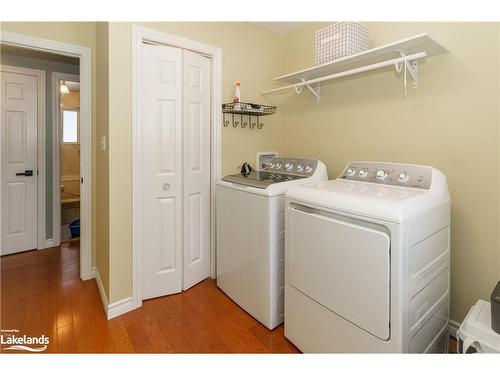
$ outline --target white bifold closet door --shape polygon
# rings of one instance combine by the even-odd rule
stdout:
[[[210,59],[196,53],[172,47],[142,44],[141,61],[141,96],[139,125],[140,129],[140,180],[139,184],[141,217],[140,230],[142,290],[143,299],[176,293],[189,288],[209,276],[210,270],[210,84]]]

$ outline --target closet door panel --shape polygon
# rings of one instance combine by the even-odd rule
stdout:
[[[184,272],[183,289],[185,290],[208,277],[210,273],[210,130],[210,91],[211,78],[210,59],[191,51],[183,50],[183,109],[184,117],[183,126],[184,198]]]
[[[137,156],[140,160],[140,191],[141,201],[140,244],[142,253],[141,266],[143,300],[179,292],[182,290],[182,265],[183,222],[182,218],[183,204],[182,121],[183,112],[182,83],[182,50],[177,48],[143,44],[141,48],[141,98],[139,120],[141,139],[140,149]]]

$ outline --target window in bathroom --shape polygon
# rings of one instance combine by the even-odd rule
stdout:
[[[63,109],[62,112],[62,121],[63,135],[62,139],[63,143],[72,143],[74,144],[79,143],[79,111],[75,110],[71,110]]]

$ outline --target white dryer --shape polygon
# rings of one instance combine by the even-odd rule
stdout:
[[[254,171],[248,175],[239,174],[224,176],[217,182],[216,191],[217,261],[217,285],[232,299],[244,309],[268,328],[272,329],[283,322],[284,294],[284,232],[285,228],[284,207],[284,193],[292,187],[328,179],[325,165],[317,160],[277,157],[271,157],[265,163],[257,162],[262,170]]]
[[[450,200],[446,180],[443,174],[432,167],[391,163],[365,162],[350,162],[338,179],[292,188],[286,195],[285,336],[304,352],[391,352],[402,353],[441,352],[447,349],[446,336],[449,312],[450,216]]]

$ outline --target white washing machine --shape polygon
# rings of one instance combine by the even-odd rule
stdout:
[[[317,160],[277,157],[273,157],[257,163],[263,170],[253,171],[247,176],[240,174],[225,176],[218,181],[216,189],[217,261],[217,285],[234,301],[268,328],[272,329],[283,322],[284,274],[284,232],[285,228],[284,209],[284,194],[291,187],[327,179],[325,164]]]
[[[366,162],[350,162],[338,179],[289,189],[286,195],[285,336],[304,352],[344,353],[357,352],[390,352],[403,353],[442,352],[447,349],[447,332],[449,309],[450,219],[450,200],[445,176],[433,167],[390,163]]]

